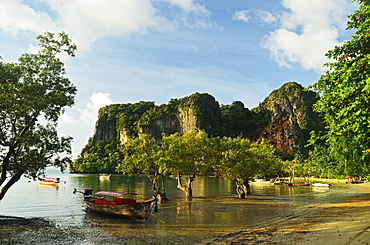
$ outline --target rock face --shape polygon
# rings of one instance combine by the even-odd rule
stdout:
[[[139,132],[149,135],[155,138],[159,139],[163,133],[167,135],[175,133],[182,135],[192,130],[203,130],[212,135],[215,135],[215,131],[220,123],[221,117],[221,112],[219,104],[212,95],[196,93],[192,95],[173,102],[172,106],[169,106],[164,113],[157,112],[155,117],[150,121],[138,124],[140,125]]]
[[[175,133],[183,134],[191,130],[203,130],[211,136],[225,136],[232,137],[241,136],[255,141],[265,139],[272,142],[276,149],[284,155],[290,155],[297,151],[303,151],[310,131],[318,129],[322,127],[320,118],[312,110],[312,106],[316,101],[315,92],[305,91],[301,85],[291,82],[274,91],[256,108],[251,111],[244,107],[243,103],[238,101],[229,106],[221,105],[211,95],[196,93],[192,95],[178,100],[174,99],[167,104],[156,106],[151,102],[140,102],[136,104],[110,105],[101,109],[99,115],[94,135],[82,152],[82,156],[92,152],[93,148],[101,141],[108,143],[125,144],[130,137],[135,137],[139,133],[147,134],[154,138],[160,140],[162,133],[167,135]]]
[[[167,114],[161,117],[156,119],[149,125],[144,125],[139,128],[139,132],[145,134],[149,135],[155,138],[160,138],[163,133],[169,135],[177,132],[181,135],[189,131],[193,130],[197,130],[200,126],[199,119],[195,115],[194,110],[191,106],[186,108],[179,108],[175,111],[173,113]]]
[[[99,114],[101,115],[96,123],[94,136],[93,136],[91,144],[96,145],[99,141],[103,140],[104,141],[109,142],[113,140],[116,134],[116,119],[114,118],[109,118],[108,115],[106,108],[103,108]]]
[[[256,110],[261,113],[266,113],[270,115],[270,117],[261,131],[259,138],[268,140],[274,144],[276,150],[286,155],[291,155],[297,150],[303,151],[306,143],[309,137],[309,131],[320,129],[323,127],[320,119],[317,114],[312,111],[312,107],[316,100],[316,93],[309,91],[304,91],[302,86],[293,82],[289,83],[285,84],[279,89],[272,92],[259,106]]]

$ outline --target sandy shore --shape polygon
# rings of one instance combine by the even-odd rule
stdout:
[[[340,199],[334,202],[321,205],[309,207],[294,215],[269,226],[252,229],[241,230],[237,232],[215,238],[206,239],[198,244],[249,244],[290,245],[294,244],[311,245],[323,244],[326,245],[347,245],[370,244],[370,183],[352,185],[351,187],[359,191],[364,192],[352,196]]]
[[[298,244],[315,245],[319,244],[332,245],[341,245],[370,244],[370,183],[352,185],[351,187],[360,193],[329,203],[310,206],[267,226],[257,228],[241,230],[225,235],[204,239],[197,244],[274,244],[285,245]],[[158,241],[144,237],[129,237],[110,233],[97,226],[93,226],[89,223],[82,227],[75,227],[61,228],[50,222],[40,219],[34,218],[30,219],[13,217],[0,216],[0,244],[100,244],[166,244],[165,241]],[[186,244],[186,242],[180,242],[179,244]]]

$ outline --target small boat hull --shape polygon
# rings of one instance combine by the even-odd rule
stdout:
[[[43,177],[39,177],[39,182],[40,180],[39,184],[41,185],[54,186],[58,186],[60,181],[60,179],[59,178]]]
[[[50,182],[40,181],[39,183],[40,185],[55,186],[59,186],[59,183],[54,182]]]
[[[293,183],[289,183],[286,185],[291,186],[308,186],[311,184],[307,183],[297,184]]]
[[[328,187],[333,186],[329,183],[312,183],[312,186],[315,187]]]
[[[101,174],[99,177],[100,180],[110,180],[110,173],[109,175],[105,174]]]
[[[94,204],[94,198],[85,198],[85,202],[89,210],[100,213],[108,215],[112,215],[121,217],[126,218],[142,220],[147,220],[149,216],[154,205],[155,200],[154,198],[146,201],[120,205],[110,205]]]

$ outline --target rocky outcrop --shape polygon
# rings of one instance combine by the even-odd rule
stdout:
[[[154,138],[158,139],[161,137],[162,133],[169,135],[178,132],[179,134],[183,134],[185,132],[183,127],[182,120],[179,119],[179,114],[174,112],[161,117],[154,120],[153,121],[150,125],[142,125],[139,129],[139,133],[146,134]]]
[[[116,119],[114,118],[109,118],[107,112],[106,108],[102,108],[102,110],[100,110],[98,120],[97,120],[91,144],[95,145],[100,141],[102,140],[108,142],[112,141],[115,138],[116,134]]]
[[[195,116],[194,109],[190,107],[185,108],[179,108],[174,112],[167,114],[166,115],[154,120],[150,125],[140,127],[139,132],[145,134],[149,135],[155,138],[160,138],[163,133],[169,135],[177,132],[181,135],[189,131],[198,129],[199,125],[199,119]]]
[[[264,125],[260,133],[259,139],[265,139],[273,143],[277,151],[281,152],[285,155],[291,155],[296,151],[304,151],[305,146],[309,137],[309,132],[323,127],[320,119],[316,113],[312,109],[313,105],[316,101],[316,94],[311,91],[305,91],[302,86],[294,82],[284,84],[279,90],[274,90],[259,106],[256,110],[261,113],[268,113],[270,116],[269,120],[266,120]]]
[[[159,112],[159,108],[156,113],[152,112],[156,110],[156,108],[146,114],[156,114],[149,122],[138,123],[140,124],[139,132],[149,135],[157,139],[160,139],[162,134],[169,135],[175,133],[182,135],[192,130],[203,130],[212,135],[214,134],[213,130],[219,123],[221,116],[220,106],[212,95],[196,93],[192,95],[179,100],[173,105],[166,108],[165,113]]]
[[[136,137],[140,132],[159,140],[163,134],[169,135],[175,133],[183,134],[191,130],[203,130],[211,136],[244,137],[256,141],[263,139],[270,141],[278,151],[285,155],[291,155],[296,151],[304,151],[310,130],[322,129],[321,120],[311,109],[316,100],[316,93],[304,90],[302,86],[294,82],[290,82],[275,90],[256,108],[252,110],[245,108],[242,102],[235,101],[230,105],[219,105],[212,95],[196,93],[192,95],[178,100],[174,99],[167,104],[156,106],[151,102],[141,102],[133,104],[110,105],[101,109],[93,137],[85,148],[85,153],[90,151],[100,140],[109,143],[116,141],[116,145],[127,143],[130,137]]]

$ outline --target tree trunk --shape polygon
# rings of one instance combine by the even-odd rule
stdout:
[[[195,178],[193,176],[187,175],[186,179],[185,180],[185,184],[184,186],[181,182],[181,176],[179,172],[178,171],[177,180],[178,178],[177,188],[185,192],[186,198],[192,199],[190,198],[194,197],[192,195],[192,190],[191,183]]]
[[[11,186],[17,182],[23,174],[25,172],[22,170],[23,171],[18,171],[12,175],[12,176],[8,182],[4,185],[0,191],[0,199],[1,201]]]
[[[161,180],[162,188],[162,197],[161,195],[162,200],[168,201],[170,200],[166,197],[165,188],[165,179],[164,181],[165,176],[163,175],[161,175],[162,179],[161,178],[162,182]]]
[[[168,200],[164,192],[165,191],[161,192],[161,187],[159,187],[158,180],[158,176],[156,173],[153,177],[150,175],[148,175],[148,177],[150,180],[152,184],[152,189],[155,194],[154,194],[156,198],[160,201],[164,200]],[[162,187],[164,191],[164,178],[162,175]]]
[[[240,199],[244,199],[246,198],[245,191],[241,184],[239,183],[238,179],[234,179],[236,186],[236,191],[238,195],[239,200]]]
[[[243,179],[243,185],[244,191],[246,194],[247,195],[252,195],[249,181],[250,181],[249,179],[245,179],[244,181]]]
[[[6,177],[7,171],[8,173],[9,160],[12,156],[14,153],[14,149],[11,145],[6,155],[3,160],[1,168],[0,181],[0,187],[5,182],[7,178]]]
[[[238,179],[234,179],[236,185],[236,189],[238,196],[239,199],[245,199],[247,195],[252,195],[250,186],[249,181],[251,180],[247,179],[242,180]]]

